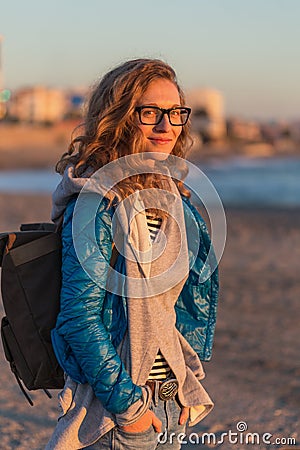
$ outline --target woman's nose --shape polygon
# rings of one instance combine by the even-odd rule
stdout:
[[[171,126],[170,121],[169,123],[169,119],[167,115],[168,114],[164,114],[160,123],[155,126],[155,130],[161,132],[166,132],[170,130]]]

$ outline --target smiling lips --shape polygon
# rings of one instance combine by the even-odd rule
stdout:
[[[162,145],[164,145],[169,143],[173,140],[172,139],[162,138],[147,138],[150,140],[155,143]]]

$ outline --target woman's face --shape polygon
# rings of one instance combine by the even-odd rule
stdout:
[[[145,148],[145,152],[153,152],[158,155],[154,159],[163,160],[167,158],[165,154],[169,155],[172,151],[178,138],[182,131],[182,126],[172,126],[169,121],[168,115],[164,114],[162,119],[158,125],[145,125],[140,122],[138,113],[136,113],[137,124],[142,132],[144,140]],[[164,79],[157,79],[150,83],[149,86],[143,95],[138,101],[137,106],[154,106],[165,109],[181,106],[179,93],[176,86],[171,81]]]

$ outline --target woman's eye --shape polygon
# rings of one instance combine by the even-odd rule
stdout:
[[[146,110],[145,112],[144,110],[144,115],[149,116],[153,115],[155,113],[151,110]]]
[[[179,117],[181,113],[180,110],[172,110],[171,112],[171,116],[175,118],[175,117]]]
[[[143,115],[146,117],[152,117],[156,115],[156,111],[151,109],[146,109],[148,110],[143,110]]]

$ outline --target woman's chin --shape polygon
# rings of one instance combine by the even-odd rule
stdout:
[[[159,152],[151,150],[151,154],[149,155],[150,159],[153,159],[159,161],[163,161],[167,159],[170,153],[168,152]]]

